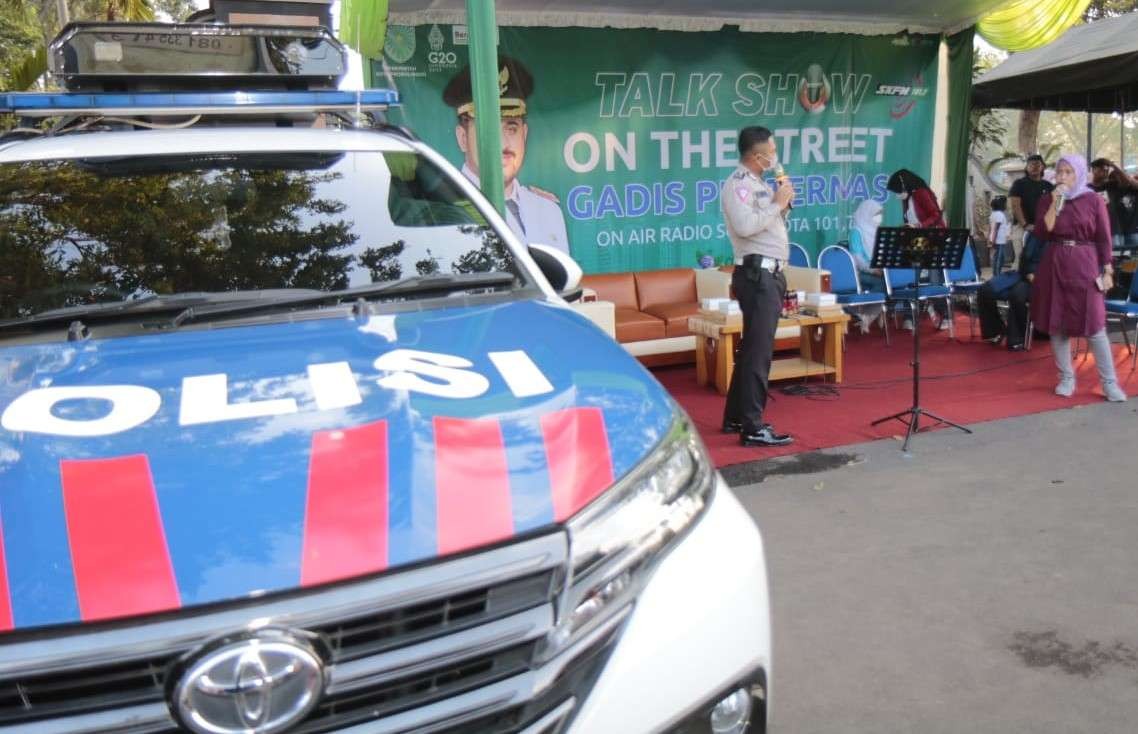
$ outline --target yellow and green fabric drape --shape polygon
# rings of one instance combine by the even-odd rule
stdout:
[[[1015,0],[982,18],[977,25],[977,30],[984,39],[996,47],[1013,52],[1029,50],[1045,45],[1055,40],[1079,21],[1091,0]]]
[[[382,55],[388,16],[388,0],[342,0],[339,36],[340,40],[357,51],[366,58],[378,58]]]

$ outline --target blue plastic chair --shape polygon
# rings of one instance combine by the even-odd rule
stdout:
[[[946,270],[946,282],[951,289],[952,297],[964,296],[967,302],[969,310],[970,339],[974,337],[975,333],[974,325],[976,317],[977,294],[983,283],[979,276],[973,248],[969,245],[964,251],[960,268]]]
[[[914,270],[909,268],[887,268],[883,270],[889,304],[910,304],[918,295]],[[914,329],[916,328],[921,310],[919,306],[933,300],[943,300],[946,304],[950,338],[955,338],[953,320],[952,291],[949,285],[931,283],[920,283],[917,313],[912,313]],[[942,271],[945,275],[945,280],[947,283],[947,271]]]
[[[864,307],[877,305],[881,307],[882,315],[886,315],[886,304],[887,298],[885,293],[866,291],[862,289],[853,257],[844,247],[833,245],[823,249],[819,254],[818,267],[830,273],[830,289],[836,296],[837,303],[848,311],[859,310]],[[890,343],[887,318],[882,318],[883,329],[886,345]]]
[[[811,267],[810,262],[809,255],[805,248],[795,243],[790,243],[789,264],[800,267]]]
[[[1115,317],[1120,323],[1123,336],[1128,350],[1131,355],[1131,372],[1138,366],[1138,273],[1135,273],[1132,279],[1128,296],[1125,300],[1106,300],[1106,309],[1108,318]],[[1132,342],[1127,332],[1127,325],[1133,319],[1135,323],[1135,330],[1134,341]]]

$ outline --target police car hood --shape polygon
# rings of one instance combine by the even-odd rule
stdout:
[[[0,348],[0,630],[119,618],[297,589],[377,573],[509,540],[569,518],[632,468],[666,435],[674,405],[656,381],[613,341],[572,310],[544,302],[524,301],[356,319],[351,317],[30,346]]]

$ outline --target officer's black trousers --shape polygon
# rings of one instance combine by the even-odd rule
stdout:
[[[762,415],[768,398],[768,379],[772,358],[775,333],[781,313],[786,289],[785,275],[757,267],[736,266],[732,278],[732,285],[743,315],[743,328],[742,337],[725,405],[724,422],[740,422],[745,430],[756,430],[763,424]]]
[[[990,283],[986,283],[977,291],[977,298],[982,338],[989,339],[1004,335],[1008,346],[1012,347],[1024,344],[1028,310],[1028,302],[1031,289],[1030,284],[1025,279],[1021,279],[1004,292],[996,293]],[[997,302],[1002,299],[1006,299],[1009,305],[1006,326],[1000,316]]]

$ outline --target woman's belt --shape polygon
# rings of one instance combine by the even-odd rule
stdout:
[[[1095,243],[1087,241],[1068,239],[1054,239],[1049,241],[1050,244],[1069,246],[1094,245]]]

